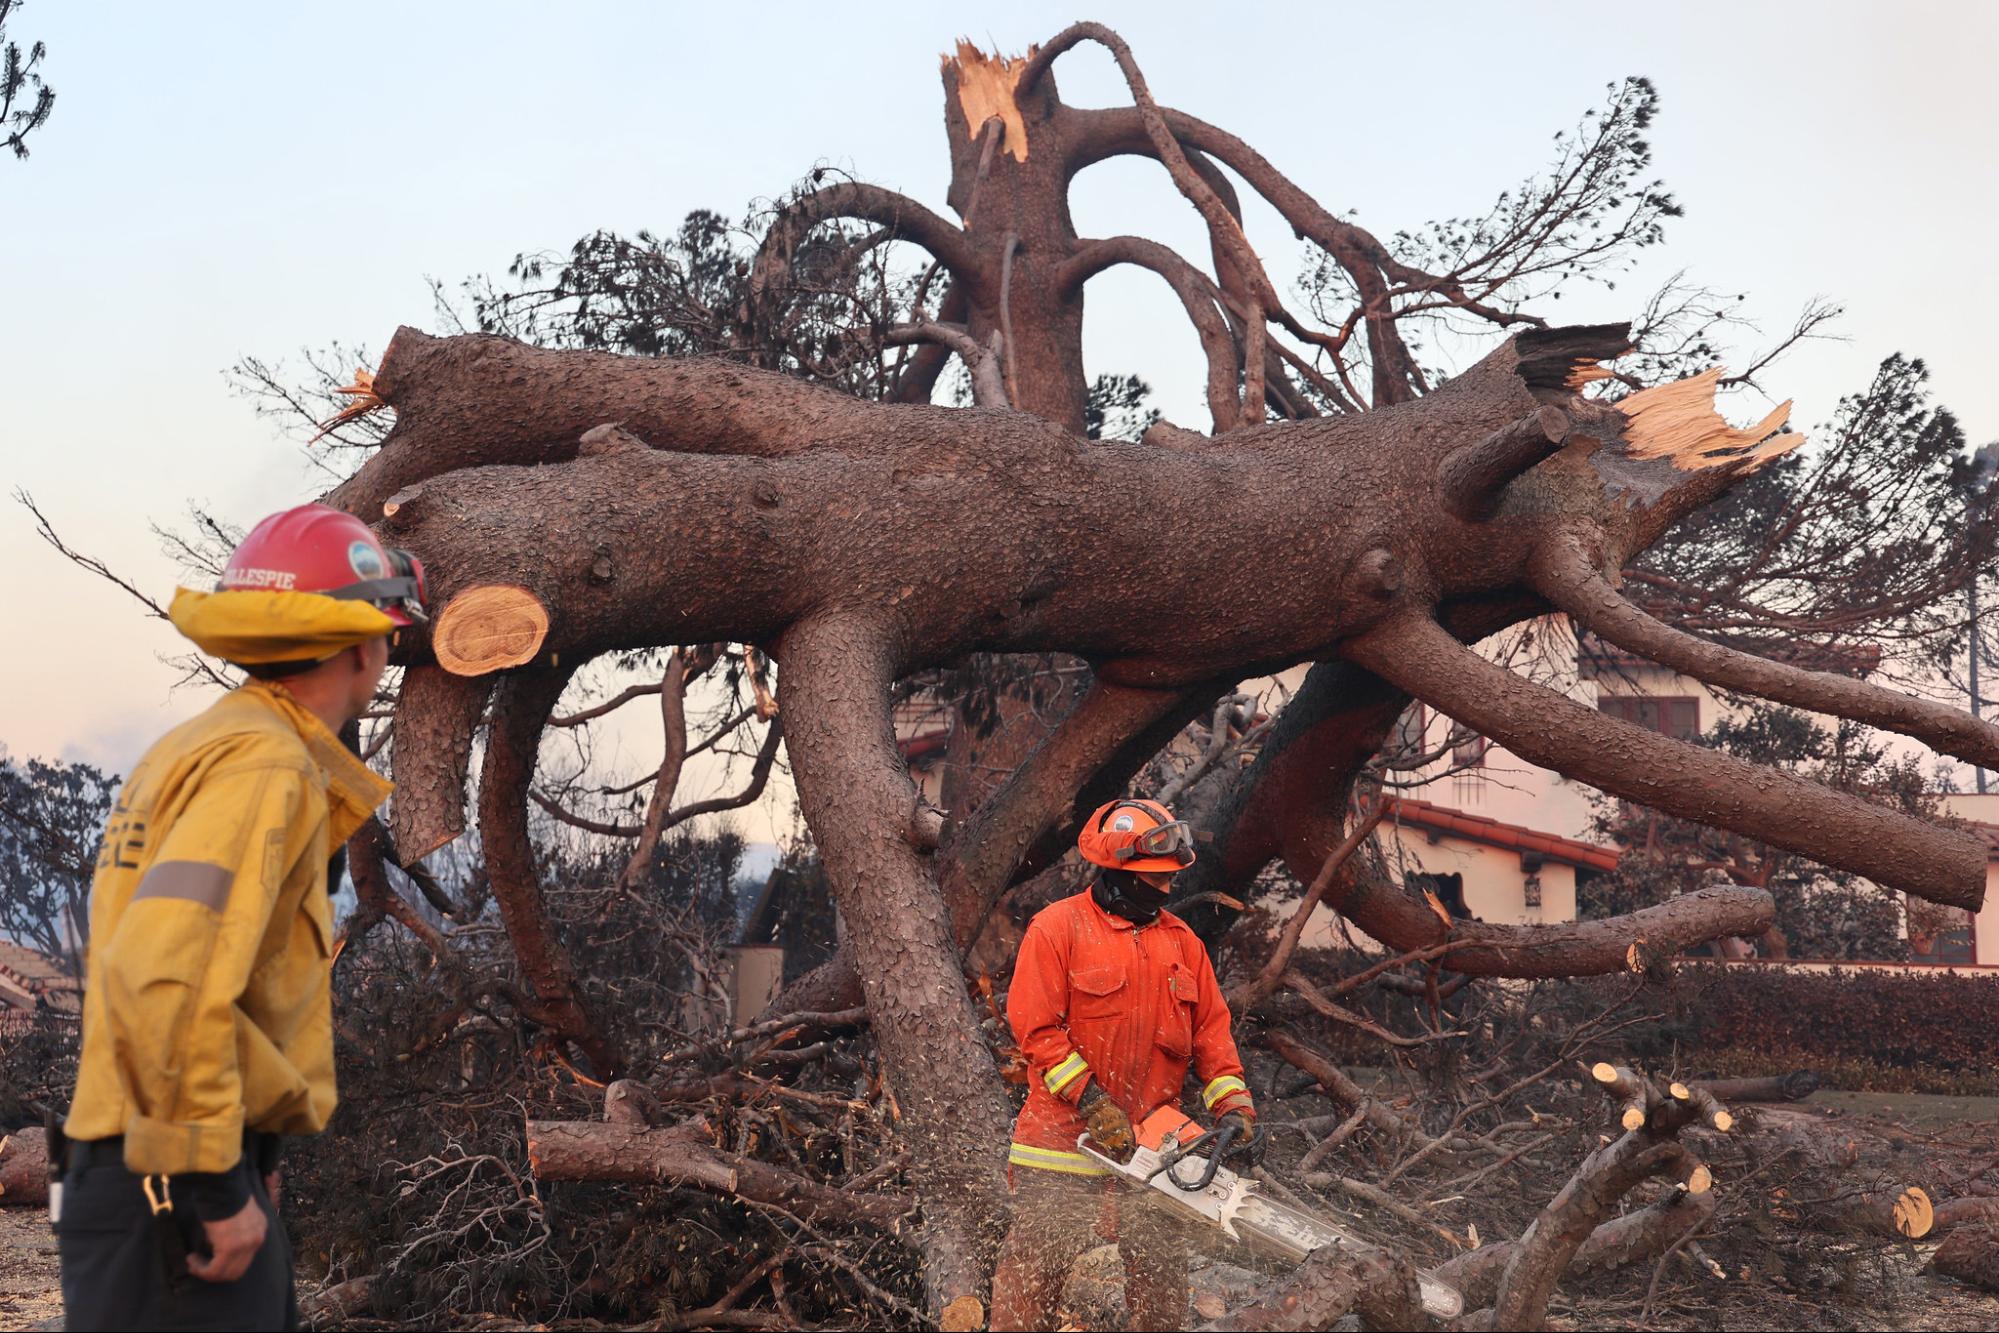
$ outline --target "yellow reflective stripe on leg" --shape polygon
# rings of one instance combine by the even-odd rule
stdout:
[[[1009,1162],[1014,1165],[1062,1173],[1092,1176],[1102,1176],[1110,1174],[1109,1170],[1081,1153],[1039,1148],[1015,1142],[1010,1145]]]
[[[1202,1095],[1204,1106],[1211,1110],[1218,1100],[1234,1092],[1247,1092],[1247,1086],[1242,1078],[1235,1076],[1221,1076],[1211,1081],[1205,1088]]]
[[[1058,1095],[1066,1087],[1088,1071],[1088,1065],[1078,1053],[1072,1051],[1070,1055],[1049,1070],[1044,1077],[1044,1085],[1051,1094]]]

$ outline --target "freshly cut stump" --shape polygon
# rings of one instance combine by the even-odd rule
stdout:
[[[453,598],[440,613],[431,640],[436,659],[445,670],[460,676],[477,676],[527,664],[536,658],[548,633],[550,621],[546,607],[530,590],[516,585],[498,584],[473,587]]]

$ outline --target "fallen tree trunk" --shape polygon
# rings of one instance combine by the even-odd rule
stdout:
[[[1802,1101],[1820,1088],[1821,1082],[1819,1075],[1808,1069],[1783,1074],[1758,1077],[1703,1080],[1696,1081],[1693,1086],[1704,1090],[1724,1103],[1766,1103]]]
[[[1957,1231],[1944,1241],[1932,1258],[1932,1267],[1936,1272],[1991,1292],[1999,1293],[1999,1228],[1978,1227]]]
[[[783,1168],[715,1149],[705,1141],[709,1126],[698,1118],[665,1129],[623,1123],[529,1120],[526,1125],[529,1160],[536,1175],[545,1180],[623,1181],[691,1186],[742,1200],[781,1207],[808,1221],[896,1230],[917,1204],[911,1195],[851,1193],[819,1183]]]
[[[1965,1227],[1987,1227],[1999,1229],[1999,1197],[1965,1197],[1934,1205],[1932,1234],[1939,1234]]]
[[[26,1128],[0,1138],[0,1206],[25,1206],[45,1204],[48,1197],[46,1136],[41,1128]]]
[[[1934,1226],[1934,1209],[1926,1191],[1920,1186],[1893,1184],[1859,1188],[1826,1198],[1799,1201],[1800,1224],[1831,1231],[1859,1231],[1894,1240],[1917,1240],[1929,1235]]]
[[[1219,1333],[1273,1333],[1330,1328],[1350,1312],[1357,1313],[1366,1327],[1377,1329],[1415,1329],[1429,1326],[1422,1312],[1416,1269],[1405,1260],[1382,1251],[1358,1253],[1330,1244],[1314,1252],[1292,1275],[1271,1287],[1254,1302],[1201,1327]]]

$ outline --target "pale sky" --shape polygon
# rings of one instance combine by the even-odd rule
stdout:
[[[16,41],[44,40],[58,104],[26,162],[0,161],[0,480],[31,491],[69,539],[167,598],[176,574],[148,530],[197,500],[245,523],[321,489],[295,449],[228,392],[222,372],[245,353],[274,359],[337,340],[379,351],[397,324],[432,321],[426,282],[501,271],[518,251],[565,247],[594,227],[668,229],[695,206],[737,216],[823,161],[909,193],[941,212],[947,176],[937,58],[960,35],[1016,53],[1079,16],[1073,5],[853,7],[568,3],[163,4],[30,0],[10,23]],[[1625,74],[1649,75],[1662,92],[1655,165],[1688,213],[1619,289],[1567,298],[1542,313],[1578,321],[1629,317],[1671,272],[1749,297],[1771,336],[1815,295],[1845,304],[1844,341],[1807,346],[1767,378],[1809,429],[1893,350],[1923,357],[1975,444],[1999,437],[1991,313],[1999,304],[1999,271],[1983,248],[1998,207],[1989,83],[1999,60],[1999,5],[1681,4],[1638,10],[1548,5],[1201,5],[1151,2],[1089,9],[1128,37],[1157,98],[1238,132],[1323,202],[1386,235],[1445,215],[1473,213],[1547,162],[1551,140]],[[86,759],[122,771],[158,732],[204,703],[158,661],[181,646],[171,630],[39,544],[24,511],[0,505],[15,647],[0,656],[0,741],[10,753]],[[1203,426],[1199,350],[1172,297],[1152,276],[1126,270],[1091,285],[1088,368],[1145,375],[1170,419]],[[1074,213],[1083,234],[1144,233],[1205,257],[1194,216],[1155,165],[1124,159],[1078,180]],[[1063,95],[1081,105],[1126,101],[1108,56],[1084,47],[1057,64]],[[1300,248],[1271,211],[1252,207],[1248,230],[1280,285],[1297,276]],[[626,740],[631,771],[656,760],[657,740],[641,725]]]

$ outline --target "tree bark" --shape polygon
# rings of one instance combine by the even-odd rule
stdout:
[[[1803,1101],[1822,1085],[1816,1072],[1801,1070],[1779,1075],[1728,1079],[1699,1080],[1695,1085],[1725,1103],[1766,1103]]]
[[[1932,1268],[1938,1273],[1990,1292],[1999,1293],[1999,1228],[1970,1228],[1955,1232],[1944,1241],[1932,1258]]]
[[[818,836],[819,849],[849,936],[883,1066],[912,1149],[912,1178],[923,1201],[925,1277],[933,1313],[964,1317],[967,1302],[982,1302],[990,1256],[997,1244],[1008,1119],[1003,1087],[963,980],[941,893],[909,833],[918,797],[895,745],[888,693],[899,673],[884,626],[834,616],[793,626],[777,644],[780,696],[803,813]]]
[[[393,741],[390,752],[392,775],[396,783],[389,821],[397,852],[413,864],[460,836],[466,829],[466,790],[473,740],[493,686],[489,679],[456,675],[434,665],[411,665],[405,672],[396,703]]]
[[[489,880],[521,970],[543,1011],[543,1018],[584,1052],[599,1078],[614,1077],[623,1068],[623,1056],[613,1038],[602,1030],[583,1002],[572,962],[549,917],[526,819],[527,798],[543,729],[570,677],[569,669],[526,669],[507,676],[494,693],[494,707],[479,796],[481,841]]]
[[[785,1208],[810,1222],[894,1229],[915,1209],[916,1199],[909,1195],[855,1193],[824,1185],[785,1169],[713,1148],[707,1141],[708,1125],[698,1119],[662,1129],[626,1123],[531,1121],[526,1122],[528,1159],[537,1176],[546,1180],[625,1181],[693,1186],[729,1197]]]
[[[1933,1235],[1962,1227],[1984,1227],[1999,1229],[1999,1197],[1965,1197],[1934,1205]]]

